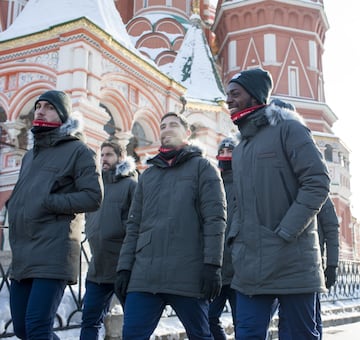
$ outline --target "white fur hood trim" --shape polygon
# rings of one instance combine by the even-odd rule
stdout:
[[[83,128],[82,123],[80,119],[76,117],[70,117],[60,126],[59,130],[61,135],[72,135],[81,134],[81,136],[83,132]]]
[[[136,171],[136,165],[135,160],[133,157],[129,156],[127,156],[125,160],[120,163],[116,165],[115,174],[115,176],[119,176],[120,175],[124,177],[130,175]]]
[[[306,126],[306,124],[304,120],[297,112],[284,108],[282,108],[272,103],[272,104],[268,105],[265,110],[265,114],[268,120],[270,125],[274,126],[278,124],[280,121],[289,120],[296,120],[300,122],[302,124]]]

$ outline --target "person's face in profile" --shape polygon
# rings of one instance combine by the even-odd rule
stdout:
[[[244,110],[250,107],[257,105],[257,103],[255,99],[240,85],[234,82],[230,82],[227,88],[226,95],[227,95],[226,102],[230,111],[231,116],[232,115],[236,113]]]

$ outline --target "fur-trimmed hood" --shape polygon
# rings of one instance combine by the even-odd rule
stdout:
[[[82,139],[83,135],[83,124],[81,120],[77,117],[70,117],[59,127],[59,131],[60,135],[65,136],[76,136],[80,139]]]
[[[138,174],[136,170],[136,165],[135,161],[131,156],[127,156],[126,159],[116,165],[115,168],[108,171],[102,171],[102,178],[104,183],[108,184],[115,183],[119,182],[122,178],[131,177],[135,177],[136,179],[138,178]]]
[[[265,108],[265,115],[270,125],[274,126],[278,124],[280,122],[286,120],[296,120],[298,121],[304,125],[306,125],[304,119],[295,111],[290,110],[286,108],[283,108],[274,104],[273,102]]]
[[[136,165],[135,160],[133,157],[129,156],[127,156],[125,160],[117,164],[115,170],[115,175],[117,178],[120,177],[125,177],[134,176],[134,175],[136,172]]]
[[[298,121],[302,125],[306,126],[306,125],[302,117],[295,111],[290,110],[271,103],[271,104],[256,110],[248,115],[247,117],[238,124],[239,134],[238,136],[240,140],[250,138],[257,134],[258,130],[267,125],[275,126],[279,124],[280,122],[288,120],[294,120]]]

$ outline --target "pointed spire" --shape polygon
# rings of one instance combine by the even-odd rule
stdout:
[[[205,36],[201,26],[201,20],[199,16],[195,14],[190,19],[192,26],[188,29],[181,47],[169,72],[170,76],[187,88],[185,97],[190,98],[215,102],[226,99],[220,78],[217,72],[216,65]]]
[[[15,38],[49,29],[53,26],[85,17],[109,34],[117,41],[131,50],[135,50],[121,18],[116,8],[113,0],[29,0],[24,9],[9,28],[3,32],[0,32],[0,41],[10,40]]]

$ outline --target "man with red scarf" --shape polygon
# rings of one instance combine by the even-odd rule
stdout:
[[[221,287],[221,271],[226,214],[226,201],[223,187],[219,172],[202,154],[201,150],[188,142],[191,133],[188,122],[182,115],[171,112],[163,116],[160,123],[160,136],[161,146],[158,154],[148,161],[149,166],[140,177],[130,209],[127,224],[125,239],[121,249],[117,269],[118,273],[115,288],[118,296],[123,296],[125,300],[123,332],[123,340],[149,339],[156,327],[166,305],[171,305],[185,328],[189,339],[212,339],[209,327],[208,316],[209,301],[219,294]]]
[[[62,91],[51,90],[44,93],[36,100],[32,132],[34,136],[34,146],[24,156],[18,180],[7,203],[9,220],[9,237],[12,253],[10,299],[10,306],[15,335],[21,339],[59,339],[53,331],[53,323],[66,286],[77,281],[79,264],[81,233],[83,227],[81,213],[99,209],[102,199],[102,191],[100,183],[100,176],[97,170],[95,153],[73,134],[78,132],[78,123],[71,115],[71,98]]]
[[[272,303],[277,299],[280,305],[279,320],[279,338],[302,340],[319,339],[319,333],[316,328],[315,308],[316,294],[326,291],[318,237],[315,219],[328,196],[330,181],[326,165],[310,131],[306,126],[298,113],[275,105],[267,105],[273,85],[271,73],[259,68],[242,71],[233,77],[227,87],[227,102],[233,122],[238,127],[240,134],[240,142],[233,151],[233,180],[236,206],[229,235],[229,240],[232,246],[232,255],[234,274],[231,287],[237,291],[236,321],[236,338],[244,340],[249,339],[265,339],[271,316]],[[285,333],[282,325],[285,321],[290,334]]]
[[[222,287],[219,295],[210,303],[209,310],[209,320],[211,332],[215,340],[226,340],[227,337],[221,321],[221,316],[227,301],[229,302],[231,309],[233,324],[235,327],[236,315],[236,291],[230,286],[233,275],[233,268],[231,258],[231,249],[225,241],[222,270]],[[225,240],[229,232],[234,210],[233,176],[232,169],[232,152],[236,145],[236,140],[230,137],[226,137],[219,143],[217,156],[218,164],[225,189],[227,204],[227,225],[225,233]]]

